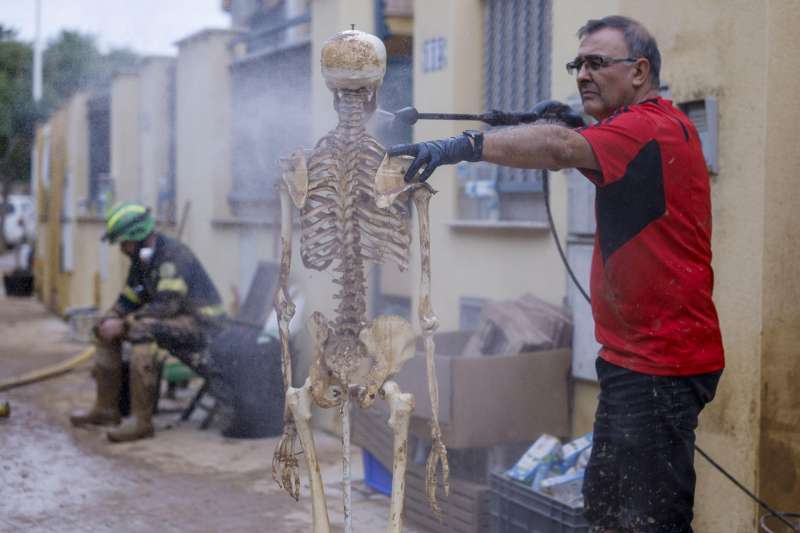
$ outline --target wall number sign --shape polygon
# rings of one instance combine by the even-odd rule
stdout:
[[[423,42],[422,57],[422,68],[425,73],[437,71],[444,69],[447,65],[447,40],[443,37],[428,39]]]

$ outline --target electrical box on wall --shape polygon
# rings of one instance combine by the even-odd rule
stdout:
[[[701,142],[704,156],[708,169],[711,174],[718,174],[719,170],[718,153],[718,105],[716,97],[708,97],[704,99],[681,103],[679,105],[680,109],[686,114],[693,123],[698,132]]]

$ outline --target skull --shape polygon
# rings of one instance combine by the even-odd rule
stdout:
[[[329,89],[335,92],[342,89],[355,90],[365,88],[375,91],[381,84],[386,71],[386,50],[382,41],[377,37],[371,34],[356,30],[350,30],[337,33],[324,43],[321,54],[322,74]]]

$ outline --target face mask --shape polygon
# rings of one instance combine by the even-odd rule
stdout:
[[[147,264],[151,259],[154,253],[154,248],[150,247],[141,247],[138,252],[139,260]]]

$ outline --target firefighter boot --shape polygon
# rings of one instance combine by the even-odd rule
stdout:
[[[98,344],[96,348],[96,362],[92,373],[95,377],[97,393],[95,403],[91,410],[73,413],[70,417],[70,421],[74,426],[91,425],[116,425],[120,423],[119,401],[120,397],[122,373],[121,364],[121,358],[118,347],[109,346]]]
[[[132,417],[117,429],[111,430],[106,434],[110,442],[126,442],[154,436],[154,427],[152,423],[152,419],[156,398],[156,388],[159,384],[156,368],[157,345],[153,344],[137,344],[133,346],[131,357],[131,371],[130,380]]]

